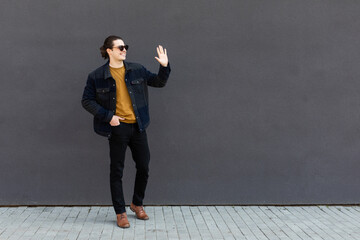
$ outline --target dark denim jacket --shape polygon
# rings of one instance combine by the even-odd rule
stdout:
[[[94,131],[102,136],[111,137],[111,127],[110,122],[116,110],[116,88],[115,81],[111,75],[108,61],[107,63],[93,71],[88,76],[87,82],[84,90],[81,103],[84,108],[94,116]],[[139,64],[124,61],[125,71],[125,81],[131,100],[138,125],[140,131],[144,131],[150,122],[148,100],[148,90],[147,86],[158,87],[164,87],[170,74],[170,64],[166,67],[160,66],[158,74],[151,73],[146,68]]]

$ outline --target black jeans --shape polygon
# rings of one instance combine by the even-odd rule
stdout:
[[[115,212],[118,214],[125,212],[125,203],[123,193],[122,180],[124,165],[126,148],[129,146],[131,150],[133,159],[136,164],[136,176],[134,189],[134,193],[132,201],[136,206],[142,206],[149,174],[149,167],[150,155],[147,138],[146,131],[140,132],[137,123],[133,124],[121,123],[120,125],[112,128],[112,135],[109,140],[110,150],[110,157],[111,161],[110,168],[110,183],[112,200]]]

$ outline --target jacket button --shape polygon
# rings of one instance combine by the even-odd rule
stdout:
[[[113,99],[115,99],[114,97]]]
[[[130,90],[130,95],[132,93]]]
[[[115,84],[112,85],[115,86]]]

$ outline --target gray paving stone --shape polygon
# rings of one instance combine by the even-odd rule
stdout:
[[[181,206],[181,211],[183,214],[184,220],[188,230],[190,237],[190,239],[201,239],[201,236],[194,219],[189,206]]]
[[[329,224],[324,221],[323,222],[322,216],[317,215],[311,208],[312,207],[302,207],[301,209],[304,214],[306,214],[307,218],[311,220],[315,227],[316,226],[318,230],[318,231],[324,239],[342,239],[342,237],[336,236],[335,237],[331,230]]]
[[[42,240],[51,240],[64,239],[68,240],[95,239],[137,239],[160,240],[179,239],[210,240],[215,239],[258,240],[262,239],[271,240],[279,239],[304,240],[313,239],[318,240],[339,239],[360,239],[360,206],[289,206],[285,207],[265,206],[146,206],[145,210],[151,219],[145,221],[137,219],[127,206],[128,217],[131,226],[127,229],[121,229],[116,224],[116,216],[112,207],[92,207],[0,207],[0,240],[7,240]]]

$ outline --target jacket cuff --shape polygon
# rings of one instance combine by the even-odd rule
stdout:
[[[105,122],[110,122],[114,114],[112,111],[108,111],[107,118],[106,116]]]
[[[161,69],[166,70],[170,72],[171,68],[170,67],[170,63],[169,61],[166,67],[165,67],[160,64],[160,68],[163,68]]]

